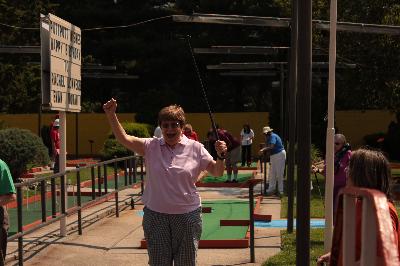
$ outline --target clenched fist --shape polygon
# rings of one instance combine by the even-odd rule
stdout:
[[[117,105],[117,101],[113,98],[110,99],[110,100],[103,105],[103,110],[104,110],[106,114],[112,114],[116,112]]]

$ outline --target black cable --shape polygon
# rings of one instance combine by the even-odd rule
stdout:
[[[217,129],[213,116],[208,100],[204,86],[198,67],[193,51],[190,41],[190,35],[186,35],[185,38],[187,41],[192,58],[193,63],[195,70],[197,74],[198,79],[199,79],[202,91],[203,98],[205,102],[208,109],[209,117],[211,121],[212,127],[215,134],[215,137],[218,141],[219,139]]]

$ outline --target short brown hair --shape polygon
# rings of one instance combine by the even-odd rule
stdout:
[[[355,186],[360,187],[380,190],[382,192],[390,199],[390,181],[391,171],[389,163],[381,151],[367,148],[360,148],[352,153],[349,164],[348,169],[348,175],[352,182]]]
[[[185,124],[186,120],[185,118],[185,114],[183,108],[178,105],[175,104],[162,108],[160,111],[158,115],[158,124],[161,125],[161,122],[164,121],[178,121],[181,127]]]

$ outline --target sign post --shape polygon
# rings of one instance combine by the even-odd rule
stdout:
[[[65,172],[66,166],[66,112],[80,112],[81,106],[81,29],[66,21],[49,13],[47,16],[41,14],[41,66],[42,74],[41,78],[42,86],[42,105],[43,109],[59,111],[61,146],[60,144],[59,165],[60,172]],[[61,236],[66,236],[66,216],[60,220],[60,232]],[[59,196],[64,198],[65,206],[65,210],[67,210],[67,200],[68,190],[66,182],[66,178],[64,178],[64,195]]]

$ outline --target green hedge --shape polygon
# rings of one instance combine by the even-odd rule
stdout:
[[[122,157],[126,156],[133,155],[133,153],[121,145],[115,138],[111,130],[108,135],[108,139],[104,142],[102,154],[103,159],[106,160],[111,159],[117,157]],[[153,128],[151,125],[146,124],[134,123],[124,122],[120,123],[128,135],[134,135],[132,136],[147,138],[152,136],[152,132]]]
[[[34,165],[38,166],[47,165],[50,161],[47,148],[43,143],[42,139],[28,130],[16,128],[10,128],[6,129],[0,130],[0,158],[5,161],[8,165],[15,181],[27,170],[27,165]]]

